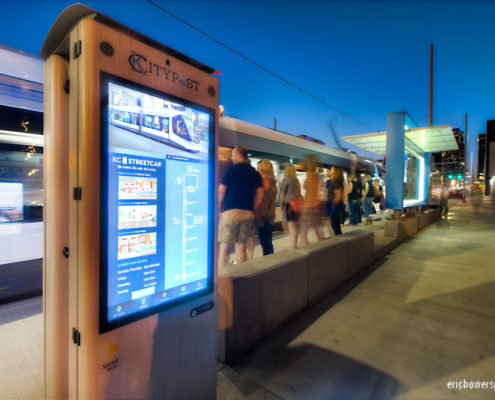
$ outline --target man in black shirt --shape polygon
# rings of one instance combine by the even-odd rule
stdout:
[[[230,244],[236,244],[236,258],[238,263],[246,260],[246,243],[248,238],[254,235],[254,209],[259,206],[263,197],[263,188],[261,176],[258,173],[249,163],[247,156],[247,149],[242,146],[236,146],[232,152],[232,158],[233,164],[228,167],[219,185],[219,206],[221,213],[219,225],[219,240],[220,244],[219,255],[219,267],[225,266],[228,256],[228,249]]]

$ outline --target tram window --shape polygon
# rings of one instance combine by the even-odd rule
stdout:
[[[131,113],[127,112],[124,112],[124,115],[123,122],[127,123],[131,123],[132,122],[131,119]]]
[[[152,116],[148,115],[144,115],[143,118],[143,126],[150,128],[152,127]]]
[[[156,130],[161,130],[160,124],[160,120],[159,116],[155,116],[153,117],[152,128]]]
[[[134,125],[138,125],[138,119],[139,115],[136,113],[132,113],[132,124]]]
[[[17,222],[29,222],[42,221],[43,213],[43,159],[42,148],[38,147],[8,144],[2,143],[0,154],[0,223]]]
[[[167,133],[169,133],[169,118],[167,117],[163,117],[161,118],[162,124],[162,132]]]
[[[173,130],[175,134],[182,138],[186,140],[191,140],[188,133],[186,126],[182,119],[178,116],[174,116],[173,119]]]

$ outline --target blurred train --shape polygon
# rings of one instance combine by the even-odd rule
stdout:
[[[220,120],[219,129],[219,158],[221,170],[225,167],[224,163],[229,163],[231,149],[238,145],[244,145],[249,151],[249,156],[252,162],[264,158],[270,159],[278,174],[282,170],[284,165],[288,163],[294,164],[299,171],[303,172],[303,162],[309,154],[317,155],[320,162],[320,174],[326,173],[327,168],[331,166],[341,166],[347,173],[354,168],[356,173],[368,173],[373,176],[382,176],[383,168],[381,164],[351,152],[326,146],[319,140],[311,140],[305,135],[296,136],[283,132],[257,125],[224,115]]]
[[[43,61],[38,58],[0,45],[0,292],[0,303],[42,294],[43,218]],[[356,154],[325,146],[319,141],[306,136],[299,137],[225,116],[219,122],[219,165],[221,174],[230,161],[231,149],[237,145],[248,147],[250,160],[254,166],[259,159],[267,158],[272,162],[278,183],[282,182],[285,163],[295,164],[302,186],[305,179],[303,160],[310,154],[318,155],[321,163],[319,174],[326,177],[326,169],[331,165],[342,166],[347,173],[355,166],[357,172],[367,172],[373,175],[381,174],[374,163]],[[189,118],[172,109],[153,111],[141,107],[123,106],[111,106],[110,111],[111,124],[122,129],[132,131],[192,152],[198,151],[201,143]]]
[[[197,152],[201,150],[200,140],[194,129],[194,125],[191,119],[179,111],[172,109],[165,109],[159,110],[151,108],[145,108],[138,106],[124,106],[112,105],[109,107],[110,115],[110,123],[115,126],[161,142],[181,148],[191,152]]]
[[[220,118],[219,133],[219,163],[220,175],[230,162],[231,149],[238,145],[243,145],[248,149],[248,153],[252,166],[256,167],[257,162],[262,159],[269,159],[273,165],[276,180],[279,186],[284,177],[284,168],[286,164],[293,164],[296,168],[298,178],[304,195],[304,183],[306,175],[304,171],[304,161],[309,154],[316,155],[321,163],[317,171],[321,184],[321,196],[323,196],[328,169],[332,166],[338,166],[344,168],[344,177],[352,171],[356,175],[367,173],[375,177],[384,175],[383,165],[378,162],[369,160],[364,157],[351,152],[326,146],[319,140],[311,138],[305,135],[296,136],[283,132],[253,124],[248,122],[226,116]],[[279,206],[279,192],[276,201],[276,222],[281,220],[281,212]]]
[[[43,61],[39,58],[0,45],[0,303],[24,297],[42,294],[43,225],[43,97]]]

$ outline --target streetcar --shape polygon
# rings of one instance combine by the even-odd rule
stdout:
[[[265,127],[227,116],[221,116],[219,126],[219,170],[220,176],[230,162],[230,155],[233,148],[238,145],[242,145],[248,149],[248,154],[251,164],[255,168],[258,161],[262,159],[269,159],[273,166],[276,181],[279,187],[284,178],[285,164],[293,164],[296,169],[296,173],[301,185],[302,194],[304,195],[304,183],[306,176],[304,169],[304,162],[309,154],[316,155],[321,163],[316,172],[320,178],[321,188],[320,194],[323,200],[327,176],[327,172],[331,165],[343,168],[345,177],[352,172],[357,175],[369,174],[375,177],[384,176],[384,169],[381,164],[360,155],[341,149],[337,149],[324,145],[322,141],[303,135],[296,136],[288,133]],[[280,222],[282,217],[279,205],[280,191],[276,200],[276,213],[275,222]]]
[[[191,119],[180,111],[172,109],[167,109],[145,108],[138,106],[130,106],[110,105],[109,109],[110,113],[110,121],[111,125],[127,130],[163,143],[184,149],[190,152],[199,152],[201,149],[201,143],[199,137],[195,132],[194,125]]]

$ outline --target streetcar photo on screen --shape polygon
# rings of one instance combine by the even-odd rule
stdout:
[[[102,292],[100,330],[105,331],[212,291],[213,260],[210,247],[213,232],[208,216],[212,208],[210,182],[213,162],[212,142],[213,138],[213,111],[174,98],[165,94],[107,74],[102,74],[103,109],[102,162],[102,242],[107,244],[102,250]]]

